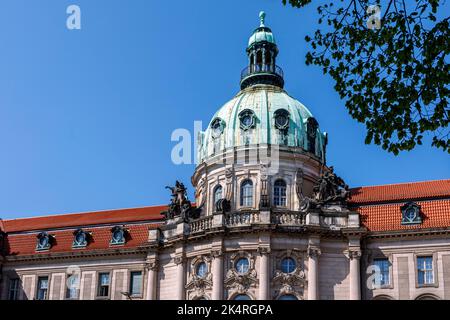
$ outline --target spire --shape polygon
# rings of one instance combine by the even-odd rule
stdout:
[[[260,27],[265,27],[265,25],[264,24],[266,15],[264,11],[262,11],[259,13],[260,21]]]
[[[284,86],[283,73],[282,69],[276,65],[276,58],[278,53],[278,49],[271,29],[265,25],[265,21],[266,15],[264,11],[259,12],[260,26],[255,29],[249,40],[247,48],[247,54],[249,58],[249,65],[241,72],[241,89],[257,84],[269,84],[278,86],[282,88]]]

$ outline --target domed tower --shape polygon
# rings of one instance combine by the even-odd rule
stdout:
[[[200,133],[198,139],[198,165],[191,180],[196,189],[196,203],[203,208],[203,215],[209,215],[224,209],[232,211],[239,210],[298,210],[303,197],[311,195],[313,186],[325,167],[325,160],[327,136],[320,131],[318,123],[309,110],[301,103],[289,95],[284,89],[283,70],[275,63],[279,52],[272,30],[265,25],[265,12],[260,12],[260,25],[250,37],[246,51],[248,58],[248,66],[241,72],[240,91],[214,114],[206,130]]]

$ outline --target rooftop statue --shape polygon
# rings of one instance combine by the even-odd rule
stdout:
[[[187,197],[187,188],[182,183],[177,180],[174,187],[166,186],[165,188],[171,190],[171,194],[172,198],[168,206],[168,210],[161,213],[164,215],[166,220],[175,218],[176,217],[181,217],[184,221],[188,221],[190,219],[195,219],[200,216],[201,208],[193,208],[191,203]]]
[[[350,195],[349,187],[340,177],[335,174],[333,166],[329,166],[329,171],[324,172],[318,180],[316,184],[313,188],[313,194],[312,198],[304,197],[300,206],[302,211],[305,211],[309,208],[320,208],[325,205],[330,204],[334,204],[345,205]]]

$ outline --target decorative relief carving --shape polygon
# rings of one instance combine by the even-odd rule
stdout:
[[[297,297],[297,298],[302,300],[303,290],[306,285],[306,277],[302,260],[302,255],[298,253],[291,250],[286,250],[277,256],[277,267],[274,276],[272,280],[272,286],[275,288],[279,288],[277,292],[277,299],[283,295],[293,295]],[[292,259],[295,264],[292,271],[284,269],[281,263],[286,259]],[[291,266],[292,269],[292,263]]]
[[[153,261],[149,261],[145,264],[145,268],[148,270],[154,271],[158,271],[159,265],[159,261],[157,260],[151,260]]]
[[[226,286],[230,291],[229,296],[232,296],[236,294],[242,294],[247,293],[250,288],[255,288],[258,282],[257,273],[255,269],[255,257],[247,253],[240,251],[235,253],[230,256],[230,264],[224,282]],[[248,269],[246,272],[242,272],[236,269],[236,262],[243,258],[248,259]]]
[[[262,164],[261,166],[260,173],[261,191],[260,189],[260,208],[268,208],[269,206],[268,184],[268,170],[267,165]]]
[[[348,249],[350,250],[346,250],[344,253],[347,258],[351,260],[356,259],[360,259],[362,254],[360,249]]]
[[[316,247],[309,247],[307,253],[309,257],[319,257],[321,255],[321,251],[320,248]]]
[[[185,259],[185,257],[183,256],[175,256],[174,259],[174,263],[177,265],[184,263]]]
[[[206,296],[206,291],[211,289],[212,287],[211,259],[209,256],[198,256],[191,260],[190,267],[189,275],[185,286],[189,299],[192,300],[197,298]],[[201,273],[197,270],[201,264],[206,267],[206,270],[202,269]]]
[[[227,168],[225,172],[226,182],[226,192],[225,199],[226,199],[231,202],[232,198],[233,185],[234,177],[234,171],[233,167],[229,167],[231,168]]]

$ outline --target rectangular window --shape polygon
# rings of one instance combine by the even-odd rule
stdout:
[[[36,299],[39,300],[45,300],[47,299],[48,285],[48,277],[39,277],[38,279],[37,292]]]
[[[434,283],[433,270],[433,257],[431,256],[425,256],[423,257],[417,257],[418,280],[418,284],[421,286],[422,285],[432,284]]]
[[[134,272],[131,272],[130,281],[130,291],[129,289],[130,294],[136,296],[140,296],[142,293],[142,272],[138,271]]]
[[[108,273],[99,273],[98,286],[98,296],[101,297],[108,297],[109,295],[110,278],[110,274]]]
[[[379,259],[375,259],[373,264],[379,268],[379,272],[378,276],[374,280],[375,284],[378,284],[377,283],[382,286],[385,286],[390,284],[390,279],[389,268],[390,262],[389,264],[389,259],[385,258],[381,258]]]
[[[16,278],[14,279],[10,279],[9,282],[9,290],[8,299],[11,300],[18,300],[19,296],[18,297],[19,293],[20,279]]]
[[[80,282],[79,275],[77,274],[71,274],[73,275],[68,275],[67,280],[67,285],[66,298],[69,299],[78,299]]]

